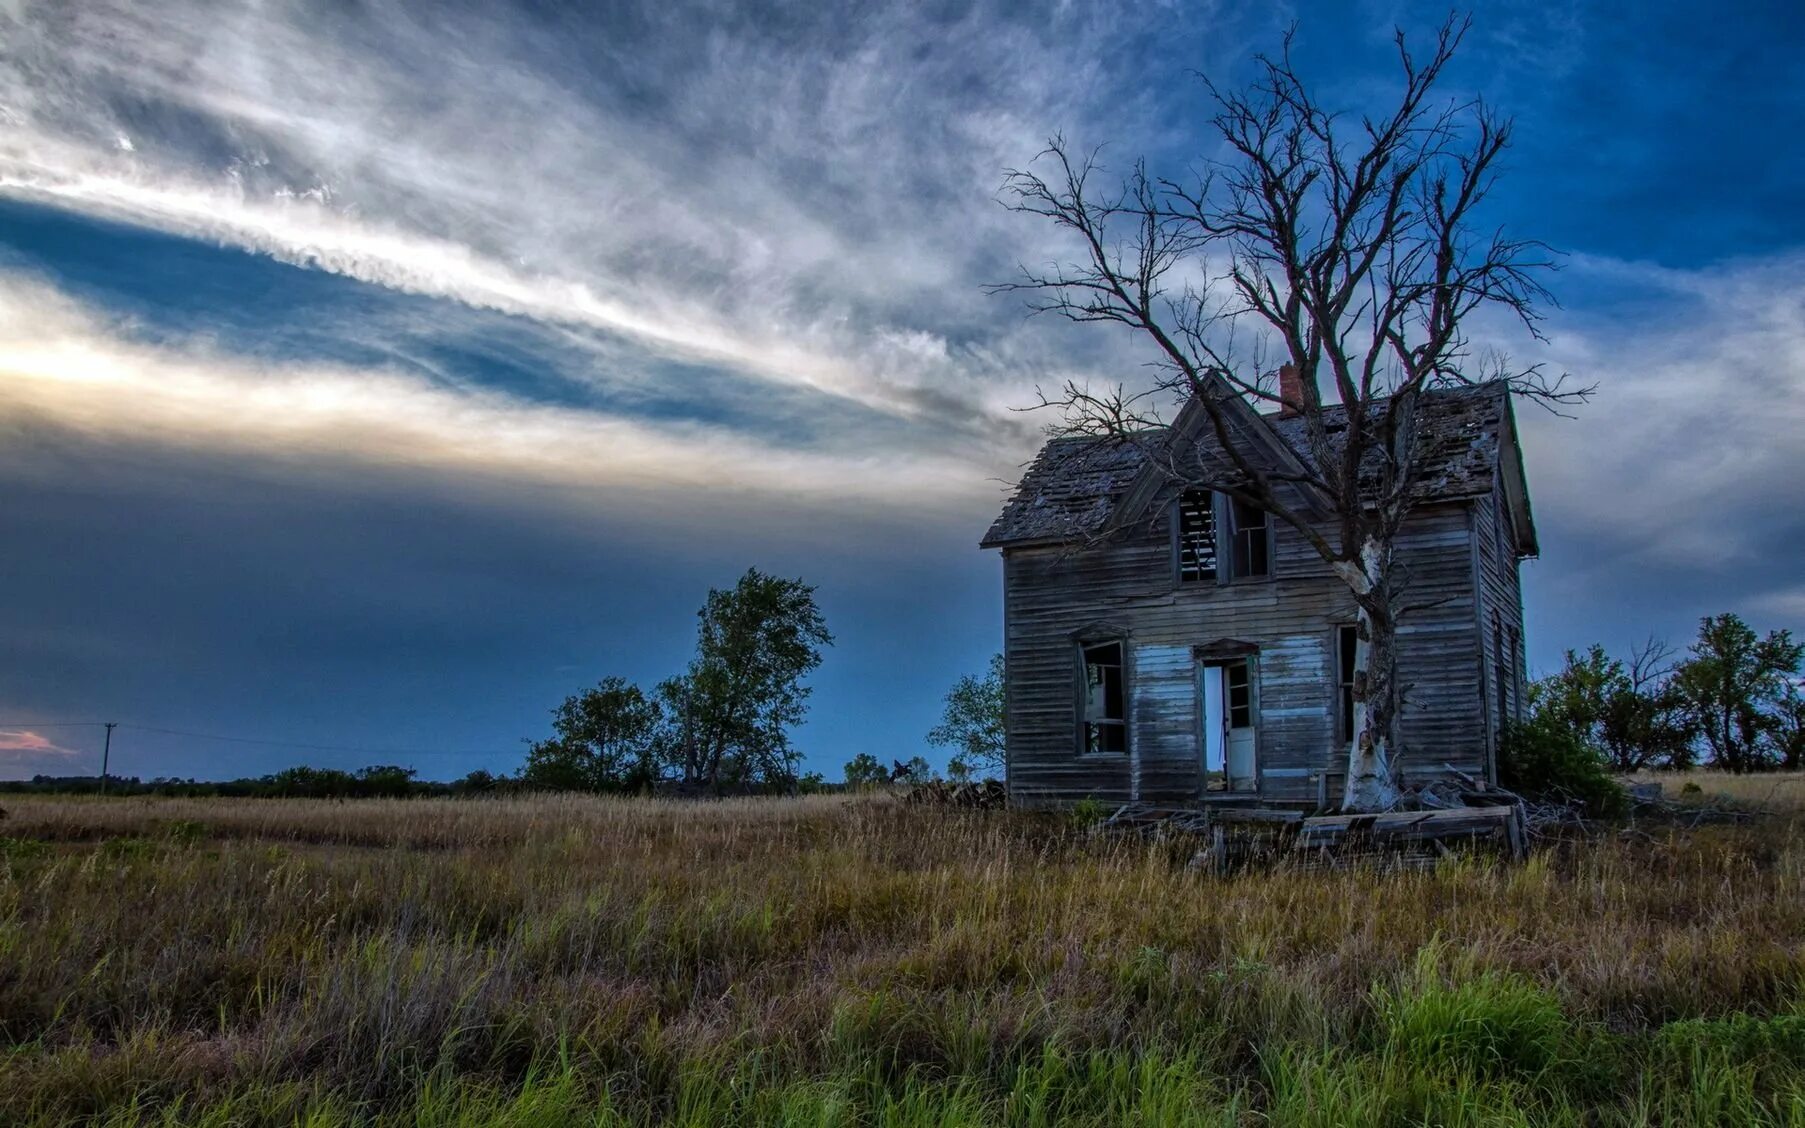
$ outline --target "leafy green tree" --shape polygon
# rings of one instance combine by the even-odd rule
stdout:
[[[1674,673],[1686,707],[1710,751],[1715,765],[1736,773],[1772,766],[1781,756],[1776,740],[1782,727],[1780,712],[1792,680],[1805,658],[1805,645],[1793,643],[1789,631],[1770,631],[1763,639],[1733,612],[1702,619],[1698,639],[1690,649],[1691,656]]]
[[[789,742],[789,730],[805,718],[810,690],[802,680],[822,663],[821,648],[833,642],[810,585],[749,569],[731,590],[711,589],[700,613],[696,656],[685,673],[660,684],[658,693],[669,719],[661,742],[668,760],[679,772],[686,789],[717,793],[764,787],[793,787],[799,756]]]
[[[609,791],[644,788],[656,780],[659,771],[654,756],[653,734],[662,714],[659,703],[622,678],[610,676],[589,690],[569,697],[553,711],[554,737],[531,745],[520,781],[530,787],[552,790]]]
[[[1569,650],[1562,670],[1532,686],[1532,707],[1537,716],[1548,724],[1569,728],[1589,751],[1616,770],[1628,772],[1654,766],[1684,767],[1690,763],[1694,728],[1671,672],[1670,649],[1653,640],[1633,653],[1628,663],[1608,657],[1602,647],[1595,644],[1583,653]]]
[[[938,746],[953,746],[956,750],[949,764],[949,774],[956,779],[966,779],[981,773],[990,774],[1002,772],[1005,766],[1005,714],[1004,661],[1001,654],[992,655],[985,675],[966,675],[960,678],[946,695],[942,720],[927,735],[928,742]]]
[[[1780,758],[1780,766],[1787,770],[1805,769],[1805,689],[1796,681],[1789,681],[1777,710],[1776,742]]]
[[[845,782],[849,787],[856,788],[868,787],[888,781],[889,773],[877,758],[869,753],[860,753],[845,764],[844,771]]]

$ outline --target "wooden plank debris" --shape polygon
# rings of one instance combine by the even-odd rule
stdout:
[[[1261,807],[1163,808],[1127,804],[1097,826],[1097,833],[1150,835],[1189,834],[1207,838],[1209,845],[1193,858],[1193,866],[1221,873],[1250,861],[1286,858],[1319,862],[1378,857],[1406,864],[1431,864],[1462,849],[1487,848],[1516,862],[1527,857],[1528,834],[1520,804],[1498,801],[1508,794],[1493,791],[1484,805],[1362,814],[1307,816],[1302,811]]]

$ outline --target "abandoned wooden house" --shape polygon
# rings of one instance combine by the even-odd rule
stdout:
[[[1007,783],[1012,804],[1048,806],[1092,797],[1113,803],[1195,801],[1325,803],[1342,794],[1353,720],[1354,603],[1345,585],[1296,531],[1227,497],[1174,484],[1151,446],[1190,432],[1207,460],[1210,432],[1175,428],[1127,441],[1064,436],[1047,442],[981,543],[1002,552],[1004,574]],[[1538,550],[1508,390],[1492,384],[1427,393],[1421,405],[1416,458],[1422,492],[1395,545],[1409,611],[1399,620],[1398,675],[1404,688],[1398,769],[1406,786],[1456,771],[1495,783],[1497,734],[1524,707],[1525,677],[1519,562]],[[1303,416],[1279,414],[1256,421],[1301,454],[1306,435]]]

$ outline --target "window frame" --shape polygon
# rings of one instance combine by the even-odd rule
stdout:
[[[1227,569],[1231,582],[1240,581],[1271,580],[1274,574],[1275,552],[1274,523],[1269,512],[1224,496],[1222,506],[1227,519]],[[1263,572],[1243,571],[1241,565],[1241,548],[1244,534],[1254,532],[1252,527],[1243,528],[1240,518],[1242,509],[1258,514],[1261,520],[1259,542],[1265,565]]]
[[[1250,663],[1244,659],[1223,665],[1223,706],[1229,730],[1254,727],[1253,687],[1253,677]],[[1236,702],[1237,689],[1241,698],[1240,703]],[[1236,674],[1240,676],[1240,685],[1236,685]]]
[[[1353,692],[1358,643],[1358,623],[1339,623],[1334,625],[1332,635],[1334,649],[1336,738],[1343,746],[1351,746],[1355,738],[1354,727],[1356,708]],[[1353,653],[1349,653],[1348,642],[1343,640],[1351,640]]]
[[[1081,757],[1121,757],[1129,754],[1131,738],[1128,647],[1126,636],[1075,639],[1075,734],[1076,752]],[[1107,663],[1093,663],[1089,657],[1090,652],[1107,647],[1116,647],[1117,694],[1120,718],[1093,718],[1090,713],[1090,668],[1095,665],[1101,668],[1109,668]],[[1112,730],[1119,733],[1120,748],[1093,747],[1092,729]],[[1108,694],[1106,687],[1104,692],[1106,707]]]
[[[1520,632],[1515,624],[1507,623],[1505,627],[1505,654],[1509,672],[1509,698],[1511,705],[1511,720],[1518,723],[1522,721],[1525,711],[1524,704],[1523,679],[1520,675]]]
[[[1167,508],[1173,583],[1175,588],[1206,586],[1212,578],[1217,585],[1269,581],[1276,578],[1277,550],[1277,525],[1270,512],[1235,501],[1220,491],[1190,488],[1174,498]],[[1184,509],[1187,495],[1204,495],[1210,497],[1210,539],[1213,549],[1213,567],[1210,573],[1187,578],[1184,565]],[[1237,519],[1237,507],[1260,514],[1262,532],[1260,550],[1264,557],[1265,571],[1256,572],[1240,567],[1239,554],[1244,534],[1255,534],[1252,526],[1244,527]]]
[[[1216,492],[1197,488],[1183,490],[1172,502],[1170,522],[1172,541],[1173,565],[1175,582],[1181,586],[1222,583],[1222,557]],[[1187,539],[1184,524],[1187,503],[1208,517],[1209,568],[1198,567],[1196,577],[1186,577],[1184,554]],[[1205,500],[1201,506],[1196,503],[1198,496]]]
[[[1504,651],[1505,643],[1501,613],[1494,610],[1492,614],[1492,658],[1495,702],[1497,714],[1497,721],[1500,731],[1512,720],[1509,711],[1508,687]]]

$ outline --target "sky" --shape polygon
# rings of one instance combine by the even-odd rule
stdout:
[[[118,721],[111,766],[123,775],[232,777],[290,766],[405,762],[430,779],[514,768],[560,698],[611,674],[650,684],[684,666],[703,596],[753,566],[813,583],[834,636],[795,744],[830,779],[852,755],[945,758],[922,741],[955,677],[980,670],[1001,639],[1000,560],[976,544],[1051,421],[1026,410],[1038,385],[1141,379],[1147,346],[1122,331],[1027,317],[1019,299],[984,291],[1019,266],[1069,256],[1057,232],[998,203],[1003,171],[1030,163],[1051,134],[1163,171],[1217,155],[1199,73],[1237,85],[1295,23],[1297,62],[1328,101],[1358,113],[1396,90],[1393,28],[1426,37],[1446,10],[1429,4],[544,3],[0,0],[0,777],[95,772],[102,733],[69,722]],[[1572,419],[1518,407],[1543,555],[1524,566],[1530,664],[1547,671],[1569,646],[1688,640],[1700,615],[1734,609],[1762,629],[1805,624],[1805,148],[1805,8],[1789,3],[1656,3],[1481,4],[1448,86],[1514,115],[1517,133],[1490,215],[1562,251],[1543,343],[1499,332],[1498,347],[1599,388]]]

